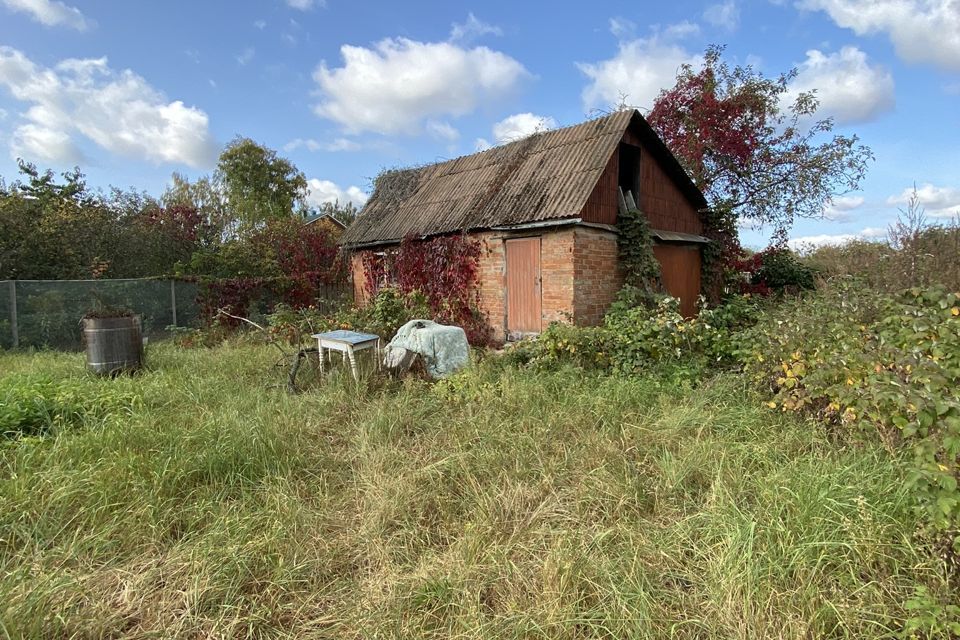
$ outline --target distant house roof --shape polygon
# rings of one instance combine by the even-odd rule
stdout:
[[[342,229],[346,229],[348,226],[336,218],[329,214],[321,214],[308,219],[303,223],[306,225],[312,224],[322,220],[326,219]]]
[[[628,128],[632,127],[644,145],[695,207],[702,210],[707,206],[703,195],[640,113],[635,110],[625,110],[573,126],[541,133],[478,153],[423,167],[387,172],[378,179],[374,192],[355,222],[343,233],[341,244],[355,246],[393,243],[410,234],[423,237],[459,231],[487,229],[542,221],[558,221],[578,216]]]

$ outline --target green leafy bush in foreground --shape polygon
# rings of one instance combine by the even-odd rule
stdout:
[[[787,412],[813,412],[838,432],[874,434],[891,450],[909,446],[914,459],[908,482],[932,527],[948,534],[950,560],[955,563],[960,552],[960,540],[955,533],[960,524],[960,398],[960,295],[941,288],[913,289],[893,296],[879,295],[855,286],[827,287],[816,295],[788,301],[764,315],[754,327],[743,334],[740,354],[748,375],[759,384],[768,385],[775,395],[769,405]]]
[[[734,296],[722,306],[703,309],[697,317],[685,318],[679,311],[679,300],[669,297],[660,297],[653,307],[615,305],[601,327],[575,327],[561,323],[553,323],[537,339],[514,347],[509,357],[514,361],[548,369],[568,364],[629,374],[664,365],[679,366],[688,370],[691,375],[700,375],[707,367],[728,366],[734,362],[735,350],[734,331],[753,322],[758,312],[758,304],[750,295]]]
[[[124,414],[140,406],[140,397],[135,393],[124,388],[99,383],[94,380],[56,379],[47,374],[13,374],[0,378],[0,434],[6,438],[46,435],[86,423]]]

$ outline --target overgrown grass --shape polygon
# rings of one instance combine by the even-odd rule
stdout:
[[[3,375],[37,375],[70,381],[94,395],[118,385],[138,396],[134,409],[115,418],[85,417],[51,437],[7,441],[0,452],[0,631],[10,637],[326,637],[735,638],[885,637],[896,633],[909,615],[902,604],[921,584],[935,595],[947,593],[932,555],[914,542],[915,521],[899,461],[872,447],[845,448],[827,442],[817,425],[767,410],[738,375],[722,375],[693,390],[653,373],[630,379],[587,375],[575,369],[536,373],[485,362],[436,386],[413,380],[381,386],[337,376],[297,397],[283,394],[274,350],[231,344],[210,350],[183,350],[160,344],[150,352],[151,372],[113,381],[88,379],[77,354],[0,355]]]

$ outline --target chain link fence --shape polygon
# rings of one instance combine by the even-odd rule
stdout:
[[[97,308],[127,308],[142,316],[144,336],[161,337],[167,334],[170,327],[197,327],[200,322],[196,283],[166,279],[116,279],[112,280],[64,280],[46,281],[16,280],[0,281],[0,348],[42,347],[64,350],[78,350],[82,348],[80,320],[86,313]]]

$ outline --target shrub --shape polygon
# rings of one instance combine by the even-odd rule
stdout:
[[[611,341],[611,333],[604,327],[576,327],[565,323],[553,322],[535,339],[522,341],[511,347],[507,357],[509,362],[520,365],[528,365],[541,369],[550,370],[565,365],[572,365],[587,369],[608,369],[612,363],[609,352]]]
[[[912,287],[925,287],[941,284],[954,291],[960,290],[960,217],[940,223],[929,223],[915,190],[905,209],[901,210],[897,220],[889,229],[885,241],[855,241],[836,247],[821,247],[810,253],[806,261],[830,276],[853,276],[875,289],[887,292],[896,292]]]
[[[481,245],[465,235],[449,235],[420,241],[409,235],[395,249],[379,255],[369,252],[364,254],[365,289],[376,296],[384,287],[396,289],[401,296],[418,296],[429,308],[428,312],[418,316],[446,324],[459,325],[464,329],[471,344],[481,346],[492,343],[489,327],[479,308],[478,291],[476,285]],[[393,303],[386,299],[381,302],[386,305]],[[383,321],[384,326],[394,326]]]
[[[26,375],[18,374],[0,378],[0,432],[4,438],[15,438],[53,434],[65,428],[79,426],[89,421],[102,419],[126,412],[140,405],[140,396],[113,386],[67,379],[58,381],[46,375]]]
[[[612,370],[624,374],[633,374],[646,369],[666,365],[685,368],[692,376],[697,376],[708,367],[727,366],[735,362],[735,343],[731,332],[753,323],[758,311],[757,301],[749,296],[734,296],[725,304],[715,308],[705,308],[697,318],[684,318],[679,311],[679,299],[663,296],[652,306],[628,306],[625,302],[611,309],[602,327],[576,327],[560,323],[551,324],[536,340],[522,343],[511,350],[509,359],[515,363],[549,368],[567,364],[589,369],[596,368]]]
[[[815,285],[816,270],[798,258],[795,253],[785,246],[773,245],[762,251],[751,255],[742,254],[735,262],[735,270],[748,279],[739,283],[739,292],[767,295],[773,292],[795,291],[812,289]]]
[[[790,249],[783,247],[777,247],[768,249],[760,253],[760,267],[753,275],[753,284],[757,285],[761,283],[774,290],[795,289],[813,289],[815,282],[815,274],[812,268],[802,262]]]
[[[913,454],[909,482],[928,521],[937,531],[948,532],[960,527],[960,403],[955,392],[960,382],[960,295],[941,288],[911,289],[896,295],[880,295],[853,285],[831,286],[816,294],[788,302],[767,312],[755,326],[741,334],[739,353],[747,373],[758,383],[769,387],[774,394],[769,406],[785,411],[815,413],[839,434],[878,436],[891,451],[907,446]],[[960,545],[954,539],[952,553],[960,553]]]

